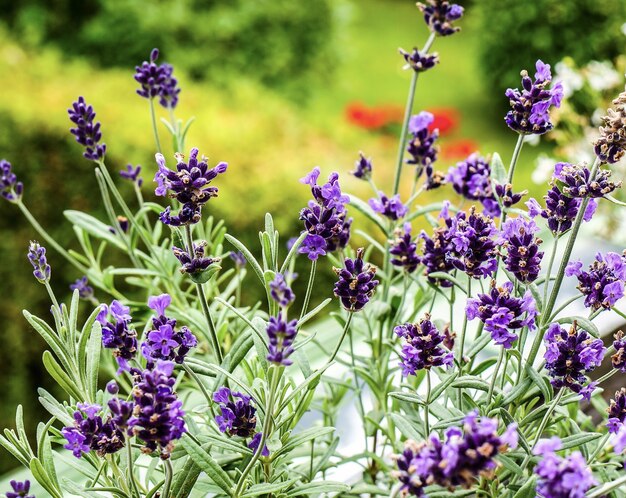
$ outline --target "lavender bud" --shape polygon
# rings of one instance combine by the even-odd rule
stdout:
[[[21,199],[23,192],[23,183],[17,181],[17,177],[13,172],[11,163],[3,159],[0,162],[0,195],[11,203],[18,203]]]
[[[608,109],[607,116],[602,118],[604,126],[600,126],[600,136],[594,144],[595,154],[602,162],[612,164],[616,163],[623,157],[626,150],[626,92],[622,92],[613,102],[614,108]]]
[[[83,276],[75,281],[74,283],[69,286],[71,291],[78,290],[80,299],[90,301],[94,299],[94,291],[92,287],[88,285],[88,280],[86,276]]]
[[[270,294],[273,300],[279,304],[282,308],[287,308],[295,298],[295,296],[293,292],[285,280],[284,276],[280,273],[277,273],[274,279],[269,283],[270,289]]]
[[[141,165],[134,167],[130,164],[126,165],[126,170],[121,170],[119,173],[121,177],[126,179],[132,182],[137,184],[138,187],[142,187],[143,181],[139,176],[141,169]]]
[[[46,249],[37,242],[35,241],[30,241],[30,243],[27,256],[33,268],[33,274],[38,281],[43,284],[49,282],[51,273],[51,269],[46,257]]]
[[[355,164],[355,169],[350,173],[357,178],[362,179],[367,181],[371,178],[372,170],[372,164],[371,159],[367,159],[361,151],[359,154],[359,160],[357,160]]]
[[[369,264],[363,261],[363,249],[359,248],[355,259],[345,258],[345,268],[333,268],[339,278],[334,287],[334,293],[340,300],[344,308],[349,311],[359,311],[365,306],[372,296],[379,281],[374,279],[376,272],[376,268]]]
[[[426,314],[424,318],[415,324],[408,323],[394,327],[394,333],[405,340],[402,348],[400,365],[403,370],[403,376],[414,375],[420,370],[434,367],[443,366],[450,367],[453,363],[453,353],[445,349],[441,346],[445,341],[445,336],[439,332],[433,323],[430,319],[430,315]]]
[[[452,22],[461,18],[463,14],[464,10],[460,5],[452,3],[446,0],[426,0],[426,3],[417,3],[418,7],[423,14],[426,23],[431,32],[435,33],[440,36],[448,36],[458,32],[461,28],[453,26]]]
[[[96,115],[92,106],[86,104],[84,97],[80,96],[77,101],[73,103],[71,108],[68,109],[70,120],[77,126],[69,130],[75,137],[77,142],[86,148],[83,155],[86,159],[94,161],[102,161],[106,152],[106,145],[100,143],[102,136],[100,129],[100,123],[94,121]]]
[[[617,433],[621,428],[625,426],[626,418],[626,388],[622,388],[615,393],[614,399],[610,400],[610,404],[607,410],[608,415],[607,426],[610,433]]]
[[[390,241],[390,248],[389,252],[393,256],[390,260],[391,264],[409,273],[413,273],[420,263],[420,259],[417,253],[417,243],[412,237],[410,223],[405,223],[402,229],[398,228],[394,231],[395,238]]]
[[[408,208],[401,202],[399,193],[390,198],[389,198],[382,192],[378,192],[378,198],[373,198],[368,201],[369,205],[374,211],[379,213],[391,220],[395,221],[404,217],[408,213]]]
[[[10,484],[14,492],[6,492],[6,498],[35,498],[35,495],[28,494],[30,490],[30,481],[26,480],[23,482],[12,480],[11,479]]]
[[[119,391],[119,386],[115,380],[110,380],[106,385],[106,389],[108,393],[114,395],[118,393]]]
[[[268,348],[269,352],[267,358],[268,362],[287,366],[292,364],[292,361],[288,359],[293,352],[293,343],[297,334],[297,320],[295,319],[288,321],[281,312],[278,317],[270,317],[266,330],[269,340]]]
[[[439,56],[435,52],[434,54],[422,53],[415,47],[411,53],[409,53],[400,48],[399,51],[404,58],[406,62],[404,69],[412,69],[417,73],[424,72],[432,68],[439,63]]]

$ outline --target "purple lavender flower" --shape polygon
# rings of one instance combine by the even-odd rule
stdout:
[[[87,105],[83,97],[79,96],[78,100],[74,102],[68,112],[70,120],[77,126],[69,130],[75,137],[77,142],[86,148],[83,155],[87,160],[100,161],[104,158],[106,151],[106,144],[100,143],[102,136],[100,129],[100,122],[94,122],[96,114],[91,105]]]
[[[546,349],[544,357],[546,361],[546,368],[552,378],[551,383],[556,388],[565,387],[589,400],[595,387],[595,383],[586,384],[586,378],[584,374],[592,371],[601,364],[606,350],[601,339],[597,339],[591,336],[585,331],[579,329],[576,323],[572,324],[569,332],[557,323],[553,323],[549,326],[544,338]]]
[[[37,242],[35,241],[30,241],[27,256],[33,268],[33,274],[40,283],[45,284],[50,281],[51,269],[47,261],[46,253],[46,249]]]
[[[362,179],[367,181],[371,178],[372,172],[372,164],[371,159],[365,158],[364,154],[361,151],[359,154],[359,159],[355,163],[355,169],[352,171],[350,173],[357,178]]]
[[[74,413],[74,425],[62,428],[62,433],[68,443],[63,447],[72,451],[74,456],[78,458],[92,450],[100,456],[117,452],[125,446],[125,436],[122,426],[118,426],[110,416],[104,421],[101,415],[101,407],[97,405],[78,403],[77,409]],[[133,408],[127,408],[128,413]]]
[[[0,195],[11,203],[18,203],[21,199],[23,192],[23,183],[18,181],[17,180],[17,176],[13,172],[11,163],[3,159],[0,162]]]
[[[178,214],[172,217],[170,207],[160,214],[160,218],[163,223],[174,226],[187,225],[197,223],[201,218],[201,208],[209,199],[218,195],[218,188],[209,185],[215,178],[226,171],[228,165],[223,162],[210,169],[204,156],[198,162],[198,148],[191,148],[188,162],[184,162],[184,156],[180,153],[174,154],[177,161],[176,172],[166,167],[164,156],[159,153],[155,156],[159,168],[154,179],[157,184],[155,195],[164,196],[169,193],[170,197],[175,198],[182,206]]]
[[[445,178],[446,182],[452,185],[454,190],[465,198],[471,200],[478,200],[487,208],[491,216],[500,216],[500,210],[491,187],[491,172],[488,160],[476,153],[469,156],[466,160],[459,162],[454,166],[449,168],[448,173]]]
[[[320,256],[337,249],[344,248],[348,243],[352,219],[346,219],[345,206],[349,201],[349,197],[343,194],[338,181],[338,173],[332,173],[328,178],[328,182],[323,185],[317,183],[320,173],[319,167],[315,167],[310,173],[299,181],[310,186],[313,200],[309,201],[308,206],[301,210],[299,219],[303,221],[307,235],[298,250],[299,254],[307,254],[310,260],[315,261]]]
[[[251,404],[252,398],[240,392],[234,392],[226,387],[221,387],[213,394],[213,400],[220,407],[221,415],[216,416],[215,420],[221,432],[227,433],[231,436],[238,436],[246,439],[252,438],[248,446],[252,449],[256,451],[260,442],[261,432],[255,434],[257,422],[256,413],[256,408]],[[265,446],[261,456],[269,456],[269,452]]]
[[[614,399],[610,400],[610,404],[607,410],[608,414],[607,427],[610,433],[617,433],[621,427],[623,427],[626,421],[626,388],[622,388],[615,393]]]
[[[269,362],[287,366],[292,364],[292,361],[288,359],[293,352],[293,343],[297,334],[297,320],[295,319],[288,321],[282,312],[276,317],[270,317],[266,330],[269,340],[268,348],[269,352],[267,358]]]
[[[156,61],[159,55],[159,50],[155,48],[151,51],[149,61],[144,61],[140,66],[136,66],[135,80],[140,84],[141,88],[137,89],[137,94],[149,100],[159,96],[159,104],[166,108],[175,108],[177,103],[180,90],[177,85],[177,80],[173,76],[173,67],[168,64],[157,65]]]
[[[428,128],[430,124],[434,121],[434,117],[431,112],[423,111],[418,114],[411,117],[409,123],[409,132],[413,135],[407,146],[407,151],[412,157],[406,161],[409,164],[414,164],[421,168],[430,166],[437,160],[438,148],[435,143],[439,135],[438,129],[431,133]]]
[[[294,293],[285,280],[284,274],[276,273],[275,278],[269,283],[270,289],[270,294],[273,300],[278,303],[281,307],[285,308],[288,307],[295,298]]]
[[[234,263],[236,268],[240,269],[246,266],[247,261],[243,253],[239,252],[231,251],[229,254],[229,256],[232,260]]]
[[[407,52],[400,48],[399,51],[405,60],[407,62],[403,69],[411,69],[417,73],[424,72],[432,68],[439,63],[439,56],[435,52],[434,54],[422,53],[416,48],[413,49],[411,53]]]
[[[126,165],[126,170],[121,170],[119,173],[121,177],[126,179],[132,182],[137,184],[138,187],[141,187],[143,183],[143,179],[139,177],[141,171],[141,167],[142,166],[138,165],[134,167],[130,164]]]
[[[176,331],[177,320],[165,316],[165,311],[171,302],[171,297],[167,294],[163,294],[158,296],[153,296],[148,299],[148,306],[155,311],[155,316],[152,317],[152,329],[147,333],[145,342],[142,343],[141,348],[143,356],[147,359],[147,364],[148,368],[152,368],[155,362],[160,360],[173,361],[179,364],[183,363],[186,356],[192,348],[197,346],[197,340],[191,330],[185,326]]]
[[[439,331],[430,319],[430,315],[426,314],[424,318],[415,324],[408,323],[394,327],[394,331],[397,335],[405,340],[400,356],[401,360],[400,364],[403,370],[403,376],[416,375],[417,371],[434,367],[443,366],[450,367],[453,363],[453,353],[442,347],[446,337]]]
[[[615,108],[607,110],[607,115],[602,118],[604,126],[600,127],[600,136],[594,144],[595,155],[604,163],[614,164],[621,159],[626,151],[626,128],[624,124],[626,121],[626,92],[622,92],[613,102]]]
[[[462,17],[464,10],[460,5],[452,3],[446,0],[426,0],[426,3],[418,3],[417,6],[424,15],[424,19],[431,32],[441,36],[448,36],[457,32],[462,28],[454,26],[452,23]]]
[[[538,498],[584,498],[588,490],[597,483],[582,454],[577,451],[572,453],[566,457],[560,457],[554,452],[561,448],[561,440],[555,436],[548,440],[540,440],[532,453],[541,457],[534,469],[534,473],[539,477],[536,490]]]
[[[394,221],[402,218],[408,213],[408,208],[401,202],[399,193],[390,198],[388,198],[382,191],[378,193],[379,198],[373,198],[368,201],[369,205],[373,210]]]
[[[513,331],[527,327],[530,331],[535,329],[535,318],[538,314],[532,294],[527,290],[522,299],[511,295],[514,289],[512,282],[506,282],[498,288],[493,280],[490,294],[480,294],[474,299],[468,299],[466,309],[467,319],[472,320],[477,317],[485,324],[485,328],[491,335],[495,343],[509,349],[519,336]]]
[[[446,255],[453,267],[464,272],[470,277],[478,279],[492,274],[497,267],[496,252],[496,241],[498,232],[492,219],[484,215],[476,212],[473,206],[468,213],[460,211],[453,217],[447,217],[445,221],[448,228],[451,252]]]
[[[174,246],[172,248],[173,253],[181,264],[180,272],[184,274],[196,275],[206,270],[212,265],[220,262],[220,258],[213,258],[205,256],[205,249],[208,245],[206,241],[201,241],[197,244],[193,243],[193,257],[190,256],[188,251]]]
[[[28,494],[30,490],[30,481],[26,480],[23,482],[19,482],[11,479],[10,484],[13,490],[6,493],[6,498],[35,498],[35,495]]]
[[[176,380],[172,375],[174,366],[173,362],[158,360],[153,368],[134,372],[134,384],[132,393],[135,405],[133,416],[128,423],[134,434],[144,442],[143,452],[150,453],[159,450],[161,459],[168,459],[173,448],[174,441],[180,439],[186,431],[182,404],[173,389]]]
[[[604,255],[598,253],[587,271],[582,271],[582,265],[577,262],[570,262],[566,268],[566,276],[576,276],[579,282],[578,288],[585,297],[585,306],[594,310],[602,309],[607,310],[611,309],[620,298],[624,297],[624,282],[626,278],[626,256],[613,252],[609,252]]]
[[[503,223],[498,243],[507,251],[503,259],[505,266],[520,282],[525,283],[532,282],[537,279],[540,269],[541,263],[544,253],[539,250],[539,246],[543,241],[534,235],[540,230],[534,221],[520,216],[520,217],[508,219]]]
[[[390,261],[392,265],[400,268],[408,273],[413,273],[420,263],[420,259],[417,253],[417,243],[412,237],[410,223],[405,223],[401,230],[398,226],[394,233],[395,238],[390,241],[390,248],[389,252],[393,256]]]
[[[419,236],[424,242],[422,250],[423,254],[421,258],[421,262],[425,267],[425,272],[430,282],[441,287],[450,287],[453,285],[450,280],[433,278],[428,275],[437,272],[451,273],[455,268],[451,261],[447,256],[452,249],[449,231],[445,228],[438,228],[434,230],[432,237],[429,237],[423,230]]]
[[[562,193],[557,186],[553,186],[544,197],[547,206],[543,210],[536,200],[531,198],[526,204],[529,209],[529,215],[533,217],[540,215],[547,220],[548,228],[552,231],[555,236],[564,233],[570,229],[582,203],[581,199],[571,197]],[[583,219],[585,221],[590,221],[597,207],[597,201],[594,199],[590,199],[586,208]]]
[[[505,118],[507,126],[514,131],[521,134],[534,134],[541,135],[551,130],[554,126],[550,121],[549,110],[551,106],[559,108],[563,97],[563,88],[560,82],[550,88],[552,78],[549,65],[537,60],[536,65],[535,81],[531,79],[526,70],[521,71],[522,81],[522,90],[508,88],[505,94],[508,99],[511,107]]]
[[[359,311],[365,306],[372,296],[379,281],[374,279],[376,272],[376,268],[369,264],[363,261],[363,248],[357,250],[355,259],[345,258],[345,268],[332,268],[339,278],[334,287],[334,293],[340,300],[344,308],[349,311]]]
[[[610,443],[614,448],[615,454],[622,454],[626,448],[626,426],[621,426],[616,434],[610,439]]]
[[[561,191],[566,195],[570,197],[579,198],[589,197],[594,198],[599,198],[611,193],[616,189],[621,187],[621,182],[615,183],[610,181],[611,173],[609,170],[603,170],[599,169],[596,173],[595,177],[591,180],[591,172],[585,163],[576,165],[568,163],[557,163],[555,166],[555,174],[552,182],[558,182]]]
[[[128,361],[134,358],[137,350],[137,335],[135,330],[129,326],[132,319],[129,313],[129,308],[122,305],[119,301],[113,300],[110,306],[103,305],[101,310],[97,317],[97,321],[102,325],[102,343],[105,348],[114,349],[113,353],[121,370],[129,370]],[[110,321],[106,318],[111,317]]]
[[[83,276],[75,281],[74,283],[69,286],[72,291],[78,290],[80,299],[90,301],[94,301],[94,292],[93,287],[89,286],[87,277]]]
[[[484,417],[479,420],[477,411],[473,411],[465,417],[463,428],[451,427],[445,433],[445,440],[441,441],[435,433],[424,443],[407,442],[405,452],[397,458],[398,472],[393,473],[403,484],[401,491],[420,497],[424,495],[424,487],[435,484],[451,490],[458,485],[469,489],[480,476],[488,477],[492,475],[497,466],[495,458],[500,454],[517,447],[517,424],[510,424],[502,435],[497,434],[498,424],[497,420]]]
[[[115,380],[112,380],[107,383],[105,387],[107,392],[110,394],[114,395],[118,393],[119,391],[119,386]]]
[[[624,338],[624,332],[620,330],[614,335],[614,339],[613,346],[616,352],[612,356],[612,362],[613,368],[617,369],[626,374],[626,338]]]
[[[495,184],[495,195],[500,201],[503,206],[507,208],[511,207],[519,202],[519,201],[529,192],[525,190],[520,192],[514,193],[511,184]]]

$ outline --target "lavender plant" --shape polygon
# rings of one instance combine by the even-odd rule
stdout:
[[[15,429],[6,429],[0,443],[50,496],[188,497],[316,496],[326,494],[385,496],[581,497],[626,496],[624,465],[626,442],[626,387],[619,390],[608,405],[602,394],[604,381],[626,369],[626,342],[621,331],[608,349],[596,320],[601,313],[625,316],[620,307],[626,281],[626,255],[600,252],[587,270],[572,255],[584,221],[592,219],[597,203],[622,185],[611,181],[608,165],[625,152],[622,94],[597,136],[593,166],[556,163],[543,205],[531,198],[520,208],[525,192],[516,189],[514,180],[525,137],[551,131],[550,107],[561,105],[562,86],[552,82],[550,66],[538,60],[534,79],[522,70],[522,88],[505,92],[511,106],[504,123],[519,136],[507,170],[498,154],[473,155],[442,173],[438,169],[437,131],[429,129],[433,115],[413,112],[418,75],[435,69],[440,57],[429,52],[437,37],[455,35],[464,9],[445,0],[430,0],[418,6],[432,34],[422,48],[401,53],[412,75],[391,195],[376,187],[374,162],[361,153],[351,174],[372,186],[369,203],[342,191],[336,171],[322,184],[317,166],[300,181],[310,187],[312,199],[293,219],[303,222],[301,235],[284,249],[269,213],[259,234],[260,248],[248,248],[209,215],[226,163],[211,166],[195,147],[185,156],[186,125],[175,117],[180,92],[171,65],[157,65],[157,49],[137,69],[138,95],[149,100],[157,150],[153,167],[156,195],[170,198],[165,206],[143,200],[141,168],[130,165],[119,176],[134,184],[136,196],[131,202],[120,193],[105,161],[104,131],[83,96],[70,107],[71,131],[93,165],[108,219],[103,221],[78,211],[67,211],[82,251],[67,251],[38,224],[26,207],[24,189],[10,163],[2,160],[2,196],[21,210],[45,244],[32,242],[27,252],[37,281],[44,285],[51,299],[51,319],[23,314],[48,345],[42,363],[63,392],[61,400],[40,388],[39,399],[52,418],[39,426],[34,444],[26,437],[21,406],[17,408]],[[78,271],[70,303],[60,303],[52,290],[45,246],[61,253]],[[333,265],[337,278],[334,288],[316,289],[329,297],[309,311],[317,265]],[[291,288],[296,257],[311,261],[305,296],[296,296]],[[156,97],[169,116],[163,120],[176,150],[161,153],[154,103]],[[267,297],[263,302],[242,303],[240,290],[248,271]],[[348,404],[351,399],[360,419],[347,435],[338,430]],[[420,205],[426,190],[447,188],[453,201]],[[365,218],[374,231],[357,230],[368,247],[352,248],[351,233]],[[12,482],[6,497],[32,496],[30,482]],[[108,267],[106,252],[120,252],[128,266]],[[572,314],[571,306],[582,299],[588,315]],[[562,292],[564,282],[577,289],[573,298]],[[81,476],[72,480],[64,474],[68,465]],[[594,371],[604,363],[610,370],[599,378]],[[361,441],[352,447],[343,443],[347,436]]]

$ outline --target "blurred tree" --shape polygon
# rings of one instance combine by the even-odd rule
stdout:
[[[613,59],[626,51],[626,35],[621,31],[626,19],[626,0],[536,0],[530,1],[508,0],[482,0],[475,3],[475,12],[479,13],[481,40],[480,47],[486,87],[500,94],[508,87],[519,87],[519,71],[525,68],[533,75],[535,60],[540,59],[552,65],[568,55],[579,65],[592,60]]]

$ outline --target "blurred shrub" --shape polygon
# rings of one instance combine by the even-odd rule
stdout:
[[[244,74],[270,86],[307,88],[306,79],[328,77],[335,60],[333,40],[337,18],[331,0],[310,0],[305,4],[288,0],[182,0],[175,2],[147,0],[26,0],[19,2],[0,0],[0,17],[24,39],[32,43],[51,41],[61,46],[65,53],[83,55],[105,66],[118,65],[131,67],[145,60],[153,46],[161,47],[163,55],[196,79],[208,79],[213,82],[226,83],[235,75]]]
[[[499,93],[506,88],[519,86],[519,71],[525,68],[534,74],[534,63],[538,58],[553,65],[564,57],[569,55],[578,65],[593,60],[613,59],[624,51],[626,38],[620,29],[626,20],[626,0],[567,0],[538,0],[521,2],[517,0],[482,0],[475,3],[475,12],[480,14],[481,58],[487,87]]]

